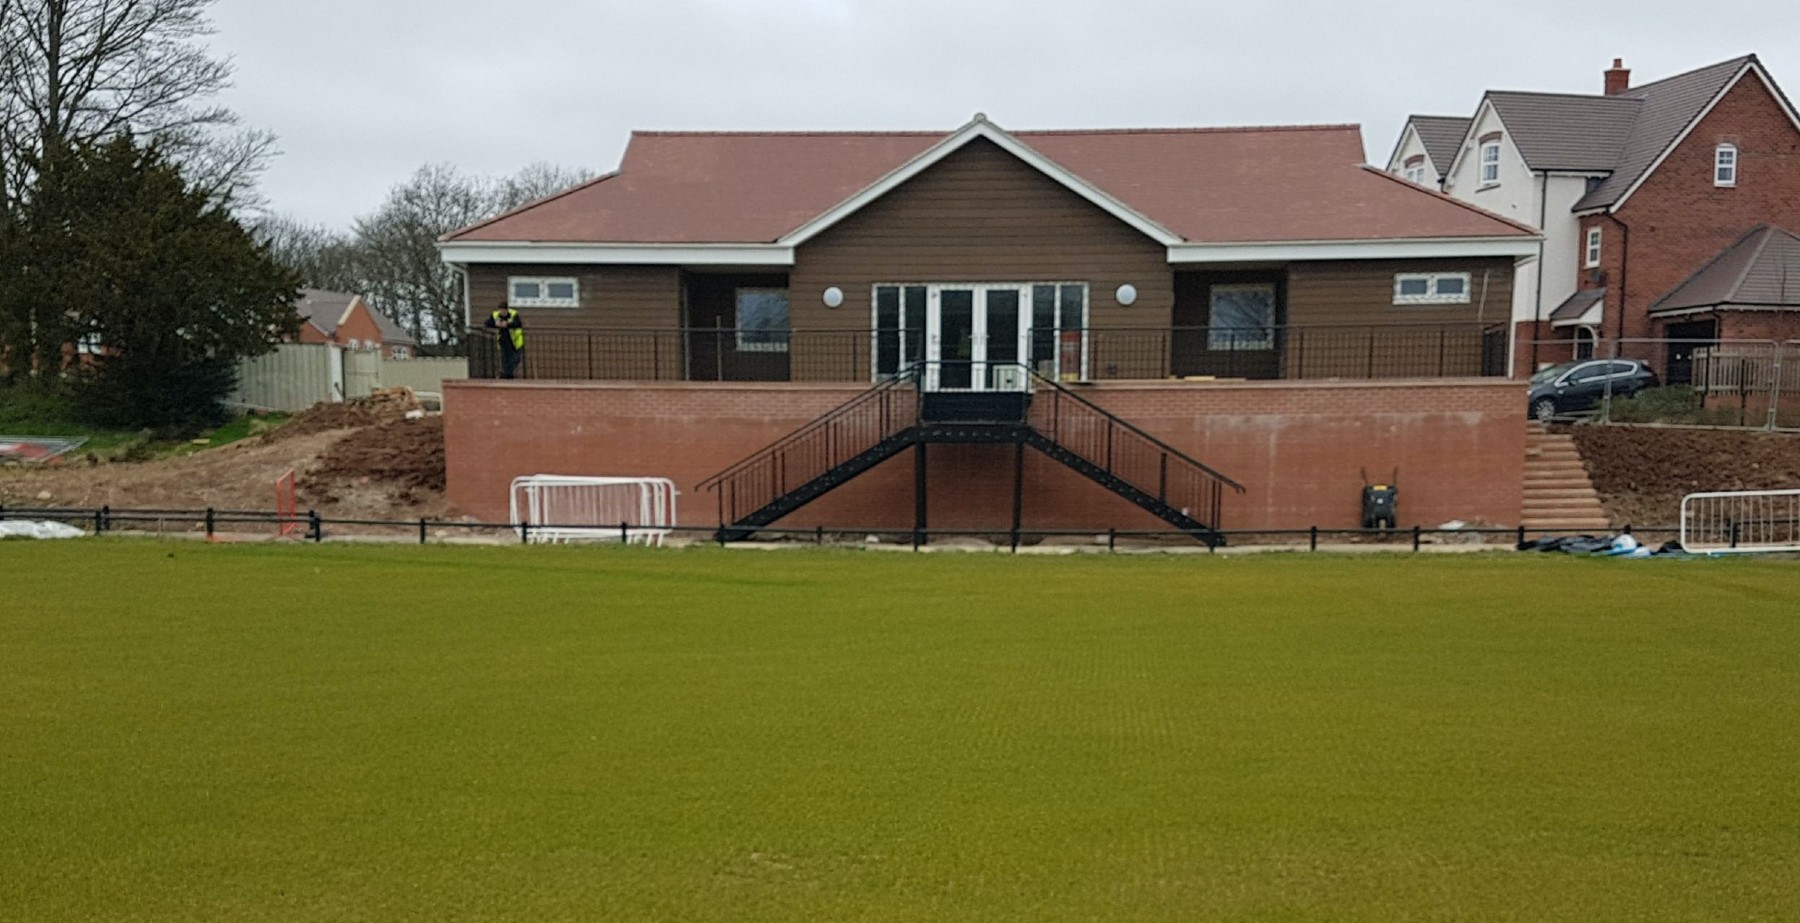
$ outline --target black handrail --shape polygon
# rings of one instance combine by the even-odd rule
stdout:
[[[1112,425],[1120,427],[1176,458],[1199,469],[1240,493],[1245,492],[1245,488],[1233,479],[1182,452],[1085,398],[1062,384],[1033,370],[1030,374],[1034,380],[1050,386],[1061,396],[1065,396],[1081,404],[1110,421]]]
[[[848,461],[911,429],[918,421],[918,398],[915,391],[901,389],[915,378],[911,370],[861,394],[761,450],[699,483],[696,488],[717,492],[721,523],[737,522],[749,514],[764,509],[797,488],[810,483]]]

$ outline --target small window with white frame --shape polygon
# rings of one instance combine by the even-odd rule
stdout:
[[[407,359],[411,358],[411,352],[409,347],[400,345],[395,345],[390,348],[390,357],[394,359]]]
[[[1404,178],[1413,183],[1423,185],[1425,181],[1424,155],[1418,155],[1408,159],[1404,165]]]
[[[1587,230],[1585,240],[1583,268],[1594,268],[1600,265],[1602,253],[1602,229],[1598,227],[1592,227]]]
[[[1482,141],[1479,150],[1479,169],[1480,183],[1485,186],[1496,185],[1500,182],[1501,145],[1499,139],[1491,139]]]
[[[523,277],[515,276],[508,279],[508,304],[513,307],[580,307],[579,281],[572,277]]]
[[[1470,302],[1470,273],[1403,273],[1395,276],[1393,303],[1397,305],[1465,304]]]
[[[1732,187],[1737,185],[1739,152],[1735,144],[1721,143],[1715,147],[1715,164],[1714,183],[1716,187]]]

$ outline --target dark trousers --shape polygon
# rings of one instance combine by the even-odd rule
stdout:
[[[514,379],[523,359],[523,348],[518,349],[502,347],[501,352],[501,379]]]

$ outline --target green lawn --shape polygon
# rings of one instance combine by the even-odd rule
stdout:
[[[118,541],[0,545],[0,920],[1511,920],[1524,921],[1797,920],[1800,908],[1800,565],[1735,561],[1606,561],[1502,556],[1077,558],[694,550],[214,546]]]

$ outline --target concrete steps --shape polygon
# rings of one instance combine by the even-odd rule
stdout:
[[[1553,433],[1534,423],[1529,428],[1527,444],[1521,521],[1527,532],[1534,530],[1579,530],[1604,533],[1611,531],[1610,521],[1571,436]]]

